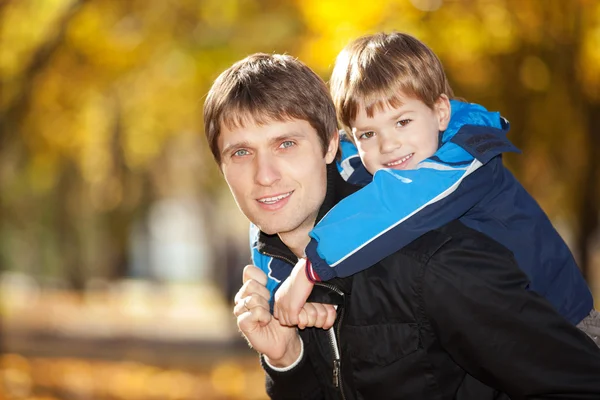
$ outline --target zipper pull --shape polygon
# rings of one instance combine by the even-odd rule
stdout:
[[[341,360],[337,359],[333,361],[333,383],[336,388],[339,388],[340,368],[340,361]]]

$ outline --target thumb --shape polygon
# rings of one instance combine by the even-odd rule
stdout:
[[[243,283],[251,279],[256,281],[264,286],[268,285],[267,284],[267,276],[262,270],[257,267],[253,265],[247,265],[243,271]]]

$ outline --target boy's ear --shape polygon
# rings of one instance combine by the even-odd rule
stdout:
[[[438,97],[438,98],[435,104],[435,109],[438,117],[439,125],[439,130],[442,131],[446,130],[449,122],[451,114],[451,108],[450,101],[447,95],[443,94]]]
[[[325,156],[326,163],[329,164],[333,162],[334,161],[339,148],[339,133],[337,129],[335,129],[337,130],[333,133],[329,143],[328,146]]]

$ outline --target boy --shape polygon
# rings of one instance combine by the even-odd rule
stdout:
[[[600,346],[600,318],[594,309],[590,292],[569,250],[538,205],[504,167],[498,153],[514,150],[504,136],[509,125],[495,113],[489,113],[479,106],[449,100],[453,94],[439,60],[427,46],[409,35],[398,33],[379,34],[358,39],[345,48],[338,57],[330,82],[331,91],[340,123],[356,146],[363,164],[375,181],[337,206],[311,231],[312,240],[306,250],[309,262],[300,261],[289,278],[277,291],[274,313],[284,324],[304,326],[307,317],[299,313],[312,288],[312,281],[348,276],[366,268],[430,230],[456,218],[467,225],[486,234],[509,248],[531,281],[530,289],[546,297],[563,316],[586,332]],[[256,265],[266,263],[254,252]]]

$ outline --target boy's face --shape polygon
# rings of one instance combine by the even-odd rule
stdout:
[[[438,146],[439,132],[446,129],[450,115],[450,106],[449,99],[444,95],[440,96],[432,109],[420,100],[400,94],[399,98],[402,104],[398,107],[392,107],[386,104],[382,110],[376,109],[372,117],[368,117],[364,107],[360,107],[355,120],[352,125],[352,133],[358,148],[362,162],[371,174],[382,168],[403,169],[412,169],[421,161],[433,155],[437,150]]]
[[[221,169],[232,193],[241,211],[266,234],[279,234],[285,243],[285,235],[306,235],[313,228],[317,215],[326,193],[326,164],[333,162],[339,141],[336,135],[332,140],[324,157],[321,142],[315,129],[305,120],[292,119],[284,122],[274,121],[260,126],[250,121],[242,128],[229,129],[223,127],[218,142],[221,159]]]

